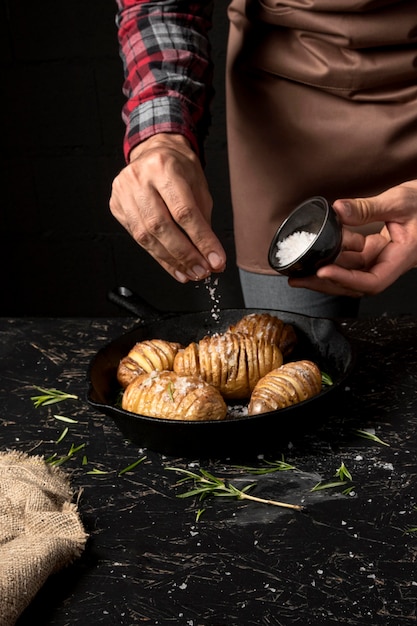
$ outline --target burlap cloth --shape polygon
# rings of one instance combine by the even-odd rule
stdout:
[[[71,502],[73,494],[68,477],[64,471],[45,462],[42,457],[13,452],[0,452],[0,626],[13,626],[21,613],[29,604],[49,576],[70,563],[82,553],[87,537],[77,511],[76,505]]]

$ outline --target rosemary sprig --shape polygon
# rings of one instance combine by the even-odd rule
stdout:
[[[240,500],[248,500],[275,506],[298,510],[302,510],[303,506],[266,499],[254,496],[247,493],[256,483],[252,483],[247,485],[241,489],[239,489],[229,482],[215,476],[205,470],[200,469],[200,474],[184,469],[172,467],[167,467],[166,469],[183,474],[184,478],[180,479],[176,484],[179,485],[189,481],[193,482],[194,488],[178,495],[177,497],[182,498],[197,496],[202,500],[209,496],[220,497],[231,497]]]
[[[52,388],[48,389],[36,386],[33,387],[42,393],[40,395],[32,396],[31,399],[33,401],[35,408],[42,406],[50,405],[56,403],[69,399],[78,399],[78,396],[57,390],[58,389]]]

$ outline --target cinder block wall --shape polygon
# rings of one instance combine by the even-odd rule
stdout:
[[[122,147],[123,127],[121,117],[123,76],[114,21],[116,10],[116,0],[72,0],[68,2],[53,0],[0,0],[0,63],[2,74],[1,156],[0,237],[1,290],[0,316],[72,315],[99,316],[127,314],[107,300],[107,293],[116,286],[125,285],[136,291],[157,308],[175,311],[209,309],[213,305],[203,284],[179,285],[133,242],[110,214],[108,204],[112,180],[123,165]],[[217,294],[222,308],[243,306],[234,260],[233,233],[229,193],[224,120],[224,68],[227,31],[226,2],[218,0],[215,4],[212,44],[216,70],[212,128],[206,144],[207,174],[214,200],[213,225],[229,255],[228,269],[218,280]],[[361,315],[417,313],[414,270],[381,296],[363,301]]]
[[[115,23],[116,0],[74,0],[67,2],[52,0],[1,0],[0,36],[3,95],[2,134],[2,183],[0,229],[0,258],[2,273],[1,315],[109,315],[126,314],[107,300],[107,292],[118,284],[129,286],[158,308],[177,310],[210,309],[209,292],[201,285],[180,286],[133,242],[110,214],[108,202],[112,180],[123,165],[122,145],[123,125],[121,118],[123,72],[119,55]],[[241,296],[236,276],[225,150],[223,72],[226,26],[225,3],[218,3],[216,10],[222,17],[213,31],[217,97],[213,107],[213,126],[207,145],[207,176],[213,180],[214,225],[229,255],[228,271],[219,279],[218,292],[222,306],[241,306]]]

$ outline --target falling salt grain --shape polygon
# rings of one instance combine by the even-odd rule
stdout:
[[[278,260],[279,265],[284,266],[288,265],[302,255],[307,248],[312,244],[316,236],[316,234],[305,231],[296,231],[281,241],[277,243],[276,257]]]
[[[218,284],[218,278],[214,279],[210,276],[204,280],[205,287],[208,291],[212,304],[211,311],[211,315],[214,320],[218,321],[220,317],[220,309],[219,304],[220,300],[220,296],[216,293]]]

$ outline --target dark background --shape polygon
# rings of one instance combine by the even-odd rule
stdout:
[[[2,102],[1,129],[2,142],[1,163],[0,261],[2,270],[0,316],[110,316],[127,314],[107,300],[108,291],[119,285],[128,286],[158,308],[177,311],[207,309],[212,306],[207,289],[201,284],[179,285],[136,245],[111,215],[108,206],[112,180],[124,164],[122,151],[123,125],[121,120],[123,71],[119,55],[115,23],[116,0],[72,0],[68,2],[53,0],[0,0],[0,29]],[[213,225],[228,254],[228,269],[218,280],[217,292],[222,308],[243,306],[234,260],[233,234],[227,171],[223,77],[227,31],[226,0],[215,2],[214,27],[212,33],[216,96],[212,108],[213,122],[206,145],[207,173],[214,201]],[[380,296],[365,299],[361,306],[361,315],[417,313],[414,269]]]

